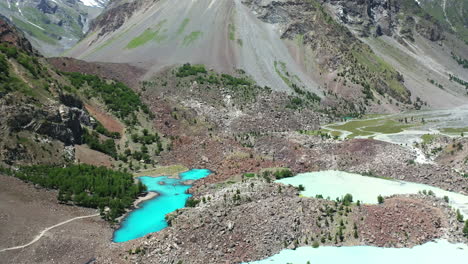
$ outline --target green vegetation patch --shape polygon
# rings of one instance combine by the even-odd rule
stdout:
[[[449,74],[449,80],[452,81],[453,81],[460,84],[461,85],[465,86],[465,87],[468,91],[468,81],[466,81],[456,76]]]
[[[436,137],[437,139],[437,135],[433,134],[425,134],[421,136],[422,141],[424,141],[421,143],[426,144],[430,144]]]
[[[229,23],[228,28],[229,39],[234,41],[235,39],[235,35],[236,29],[234,24],[230,24]]]
[[[57,45],[57,40],[46,34],[44,31],[37,27],[31,24],[25,22],[13,16],[13,20],[14,24],[27,33],[32,36],[46,43],[53,45]]]
[[[7,93],[11,92],[18,91],[26,95],[33,96],[38,91],[33,91],[30,86],[24,83],[21,79],[17,77],[10,64],[8,59],[13,59],[28,71],[34,78],[39,79],[39,77],[43,75],[44,71],[39,62],[37,58],[26,53],[20,50],[13,46],[3,42],[0,46],[0,93]]]
[[[199,84],[198,89],[202,90],[206,99],[211,103],[215,105],[222,105],[223,101],[219,98],[222,96],[218,87],[222,87],[222,90],[229,93],[232,99],[234,104],[242,104],[255,101],[258,95],[262,93],[268,94],[271,93],[271,88],[266,86],[262,87],[258,86],[243,70],[237,69],[235,75],[225,74],[220,74],[212,70],[207,70],[204,65],[192,65],[187,63],[182,66],[174,69],[171,72],[178,78],[173,78],[177,81],[176,88],[177,86],[182,93],[182,88],[189,88],[186,85],[195,81]],[[154,81],[145,83],[154,87],[157,85]],[[168,82],[162,82],[162,87],[166,86]],[[186,93],[188,89],[184,89]]]
[[[367,120],[356,120],[350,121],[342,125],[334,125],[329,127],[332,129],[336,129],[348,131],[352,133],[348,138],[354,138],[360,136],[365,137],[372,136],[377,133],[386,134],[400,133],[406,129],[416,126],[413,124],[402,123],[391,119],[369,119]]]
[[[181,67],[178,68],[176,75],[178,77],[184,77],[196,75],[199,73],[207,73],[207,71],[204,65],[193,65],[186,63],[188,64],[185,64]]]
[[[282,169],[275,170],[272,174],[276,179],[280,179],[292,177],[294,176],[293,172],[288,168],[280,168]]]
[[[453,59],[460,65],[464,68],[467,69],[468,67],[468,60],[458,56],[452,52],[451,54]]]
[[[115,143],[113,139],[111,139],[101,140],[98,133],[96,131],[90,132],[86,129],[84,130],[83,139],[84,143],[85,143],[92,149],[106,154],[114,158],[115,160],[117,157],[117,151]]]
[[[34,183],[46,188],[59,190],[58,196],[58,200],[63,203],[70,203],[80,206],[100,209],[102,217],[109,221],[113,221],[118,217],[125,213],[125,209],[130,207],[135,199],[142,193],[146,191],[146,187],[141,182],[135,183],[132,174],[111,170],[104,167],[97,167],[89,165],[73,165],[66,167],[54,167],[46,165],[35,165],[37,166],[22,167],[17,171],[3,169],[1,170],[22,180]],[[108,211],[104,210],[107,206],[110,210]]]
[[[177,35],[180,35],[185,31],[186,27],[188,24],[190,20],[189,18],[185,18],[180,25],[177,31]]]
[[[131,89],[121,82],[108,82],[103,80],[96,76],[78,73],[64,73],[70,80],[73,86],[82,91],[87,98],[100,98],[104,102],[108,109],[112,111],[115,115],[124,121],[128,125],[133,125],[137,124],[136,112],[140,110],[149,115],[149,110],[147,106],[143,104],[138,95]]]
[[[295,35],[294,39],[296,43],[299,47],[302,47],[304,44],[304,34],[299,34]]]
[[[158,35],[158,31],[153,31],[150,29],[146,29],[144,32],[137,37],[133,39],[127,44],[126,48],[131,49],[136,48],[145,44],[150,41]]]
[[[444,128],[440,129],[440,132],[445,133],[457,134],[464,133],[468,133],[468,127],[463,127],[465,128]]]
[[[127,44],[126,48],[129,49],[133,49],[138,47],[144,45],[150,41],[153,40],[159,43],[166,39],[168,37],[165,35],[160,34],[160,30],[161,31],[163,26],[166,22],[168,20],[162,20],[162,21],[158,23],[155,27],[155,29],[148,28],[141,34],[137,37],[133,39]]]
[[[300,130],[299,133],[302,134],[314,136],[319,136],[323,138],[339,138],[342,134],[342,132],[338,131],[331,130],[325,129],[320,129],[318,130]]]
[[[187,35],[185,36],[183,42],[182,41],[182,46],[188,46],[190,45],[200,38],[203,34],[203,32],[199,31],[194,31]]]
[[[363,127],[362,129],[363,131],[379,133],[387,134],[398,133],[404,131],[404,129],[412,127],[414,125],[406,124],[402,124],[396,121],[392,120],[385,120],[383,124],[372,126]]]
[[[303,108],[311,104],[322,101],[319,96],[312,92],[301,89],[299,86],[301,82],[300,78],[296,75],[292,75],[287,71],[287,67],[285,63],[280,61],[274,61],[274,67],[275,71],[279,77],[283,80],[285,84],[294,90],[297,95],[289,98],[290,100],[286,107],[295,110]]]
[[[379,119],[370,119],[366,120],[356,120],[350,121],[340,125],[332,125],[328,127],[332,129],[343,130],[353,133],[347,137],[350,138],[354,138],[358,136],[370,136],[376,133],[385,133],[383,134],[397,133],[403,131],[403,129],[411,126],[412,125],[401,124],[393,120]]]
[[[364,72],[370,82],[368,85],[375,86],[377,78],[385,80],[388,85],[390,89],[389,91],[378,90],[379,93],[387,92],[394,97],[403,99],[410,95],[407,90],[397,79],[397,72],[389,64],[379,57],[372,52],[369,47],[365,47],[360,49],[355,48],[352,52],[353,57],[357,60],[358,64],[359,63],[365,67]],[[366,84],[362,86],[366,89]]]
[[[280,61],[274,61],[274,68],[278,76],[290,87],[291,87],[293,83],[289,78],[289,73],[287,72],[287,68],[285,63]]]

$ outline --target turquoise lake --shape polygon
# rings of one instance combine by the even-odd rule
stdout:
[[[309,261],[313,264],[346,263],[351,264],[360,264],[429,263],[433,264],[466,262],[468,258],[468,244],[452,244],[445,240],[439,240],[411,248],[382,248],[369,246],[335,247],[328,246],[316,248],[308,247],[301,247],[295,250],[286,249],[275,255],[268,258],[250,263],[255,264],[305,264]],[[376,204],[378,195],[388,196],[394,194],[412,194],[424,190],[431,190],[439,197],[448,196],[451,206],[459,209],[466,217],[468,213],[468,196],[444,190],[427,185],[394,180],[388,180],[339,171],[322,171],[316,172],[299,174],[293,177],[281,179],[275,182],[297,186],[302,185],[306,188],[300,195],[311,197],[320,194],[333,200],[348,193],[352,194],[355,201],[359,200],[365,203]]]
[[[468,218],[468,196],[443,190],[439,188],[433,187],[428,185],[408,182],[395,180],[389,180],[373,177],[362,176],[358,174],[339,171],[323,171],[299,174],[293,177],[281,179],[275,182],[292,185],[298,187],[301,183],[305,188],[301,195],[309,197],[314,197],[320,193],[324,198],[330,197],[331,201],[338,197],[341,198],[348,193],[352,194],[354,201],[360,200],[361,202],[371,204],[377,204],[377,195],[388,196],[395,194],[415,194],[422,190],[431,191],[438,197],[442,198],[446,195],[449,199],[449,203],[454,209],[459,209],[464,216]]]
[[[120,228],[114,232],[113,242],[123,242],[142,237],[150,233],[160,231],[169,225],[165,220],[165,215],[185,206],[185,202],[191,195],[185,192],[193,185],[186,185],[182,183],[191,180],[198,180],[209,175],[212,171],[205,169],[192,169],[192,170],[179,174],[179,178],[170,178],[167,176],[155,177],[143,176],[138,179],[147,186],[149,192],[156,192],[160,195],[152,199],[139,204],[139,208],[132,211],[123,221]]]
[[[439,240],[434,242],[430,242],[422,245],[411,248],[383,248],[367,246],[339,247],[321,247],[317,248],[307,247],[300,247],[295,250],[286,249],[276,255],[260,261],[250,262],[250,264],[284,264],[288,263],[297,264],[306,264],[308,260],[312,264],[333,264],[337,263],[356,264],[393,264],[397,263],[402,264],[414,264],[418,263],[425,264],[456,263],[465,263],[468,258],[468,245],[464,244],[452,244],[445,240]]]

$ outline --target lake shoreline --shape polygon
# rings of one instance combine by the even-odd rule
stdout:
[[[144,202],[152,199],[159,196],[160,194],[156,192],[152,191],[149,191],[143,196],[138,197],[134,202],[133,205],[136,208],[140,208],[140,206],[139,205]]]

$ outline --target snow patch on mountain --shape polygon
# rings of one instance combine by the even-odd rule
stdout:
[[[80,0],[84,5],[92,7],[98,7],[102,8],[106,6],[105,5],[107,1],[101,0]]]

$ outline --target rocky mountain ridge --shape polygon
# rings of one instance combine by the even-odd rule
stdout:
[[[237,69],[244,69],[258,84],[294,94],[293,85],[326,98],[339,97],[353,105],[357,112],[392,112],[400,110],[450,106],[465,104],[468,100],[466,87],[452,80],[449,75],[467,76],[466,71],[452,57],[452,53],[463,59],[466,55],[466,45],[417,4],[410,1],[373,1],[289,0],[197,1],[190,5],[183,3],[173,8],[168,1],[114,1],[94,23],[88,36],[66,55],[85,60],[132,64],[147,70],[144,80],[148,80],[165,67],[187,63],[200,63],[221,72],[232,73]],[[204,20],[194,14],[208,13]],[[230,19],[220,20],[219,12]],[[256,35],[265,37],[252,39]]]
[[[26,34],[28,38],[41,53],[47,56],[58,56],[66,50],[70,48],[82,38],[88,30],[92,19],[99,15],[107,4],[108,0],[92,1],[88,0],[12,0],[5,0],[0,5],[0,14],[6,17],[10,20]]]
[[[0,136],[5,139],[0,142],[0,166],[15,166],[38,164],[49,164],[60,165],[86,161],[96,165],[114,166],[119,153],[124,152],[115,146],[126,129],[142,129],[141,120],[149,118],[147,109],[133,91],[122,83],[112,80],[116,76],[112,70],[108,71],[107,80],[92,75],[80,74],[69,74],[59,71],[35,50],[23,34],[11,24],[5,20],[0,19],[0,69],[2,73],[0,80],[0,107],[4,113],[0,118]],[[109,89],[118,94],[118,98],[108,99]],[[111,102],[120,100],[119,107],[112,106]]]

